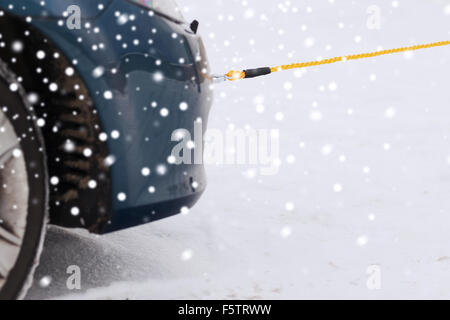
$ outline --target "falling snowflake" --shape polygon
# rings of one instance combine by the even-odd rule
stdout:
[[[104,92],[104,97],[106,100],[110,100],[113,99],[113,93],[110,91],[108,90]]]
[[[333,188],[334,192],[338,193],[342,191],[343,189],[342,185],[337,183],[338,184],[334,184]]]
[[[186,261],[190,260],[191,258],[192,260],[193,255],[193,251],[191,249],[187,249],[183,251],[181,255],[181,260]]]
[[[292,233],[292,229],[290,228],[292,227],[286,226],[281,229],[280,233],[283,238],[288,238]]]
[[[52,277],[50,276],[46,276],[42,277],[39,281],[39,286],[42,288],[46,288],[50,285],[52,281]]]
[[[151,172],[151,170],[147,167],[145,167],[141,169],[141,174],[144,176],[149,176]]]
[[[285,209],[288,211],[293,211],[295,207],[295,205],[291,202],[287,202],[285,205]]]
[[[356,241],[357,245],[363,247],[361,246],[365,246],[368,242],[368,237],[366,235],[362,235],[358,237]]]

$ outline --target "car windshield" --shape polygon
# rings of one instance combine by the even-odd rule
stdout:
[[[132,0],[132,1],[155,11],[163,14],[170,17],[174,18],[178,20],[183,21],[184,19],[177,4],[175,0]]]

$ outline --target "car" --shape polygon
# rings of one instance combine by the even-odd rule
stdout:
[[[71,228],[84,228],[93,233],[104,234],[166,218],[194,205],[206,187],[205,171],[201,163],[173,162],[172,149],[180,142],[172,137],[177,130],[192,132],[198,124],[205,131],[213,96],[209,66],[204,46],[198,32],[198,21],[186,22],[173,0],[9,0],[0,3],[0,299],[24,298],[41,253],[47,224]]]

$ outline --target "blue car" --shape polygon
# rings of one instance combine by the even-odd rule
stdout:
[[[170,216],[194,205],[204,190],[206,182],[203,165],[174,160],[173,149],[181,142],[183,133],[206,130],[208,114],[212,101],[212,82],[203,43],[197,33],[199,25],[197,21],[187,22],[172,0],[16,0],[0,1],[0,299],[21,298],[28,288],[41,251],[47,223],[72,228],[84,228],[94,233],[103,234],[150,222]],[[189,152],[201,152],[202,136],[199,142],[188,141],[189,148],[184,148],[183,158]]]

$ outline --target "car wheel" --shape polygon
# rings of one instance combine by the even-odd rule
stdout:
[[[13,299],[23,297],[31,284],[33,272],[37,265],[43,242],[47,220],[48,202],[48,191],[46,161],[44,143],[31,106],[27,101],[26,95],[20,83],[0,59],[0,299]]]

